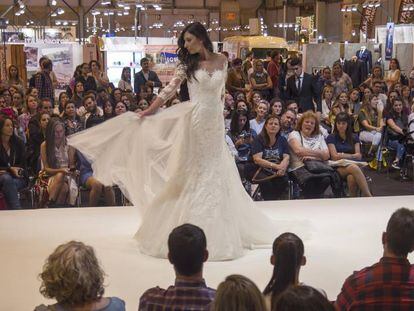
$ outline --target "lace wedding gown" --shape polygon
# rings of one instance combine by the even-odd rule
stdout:
[[[225,133],[223,115],[223,96],[227,70],[225,65],[211,72],[199,68],[195,73],[195,77],[187,83],[191,100],[164,110],[154,115],[139,119],[135,113],[128,112],[69,138],[69,144],[78,149],[91,160],[95,177],[105,185],[118,184],[126,196],[142,213],[142,222],[135,237],[142,252],[152,256],[166,258],[168,235],[175,227],[185,223],[190,223],[201,227],[206,234],[210,260],[228,260],[243,256],[243,249],[261,245],[270,246],[278,231],[274,224],[256,208],[243,187],[234,161],[225,142]],[[172,80],[159,96],[166,100],[172,96],[186,77],[184,65],[179,65]]]

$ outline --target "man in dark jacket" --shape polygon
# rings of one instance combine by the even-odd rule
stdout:
[[[160,87],[163,85],[162,84],[156,72],[150,70],[149,67],[149,60],[146,58],[142,58],[140,62],[142,69],[142,70],[135,74],[134,79],[134,92],[138,95],[141,91],[141,87],[146,86],[148,86],[152,88],[156,87]]]
[[[315,79],[309,74],[303,72],[302,63],[300,59],[296,58],[291,60],[291,65],[294,70],[294,75],[288,78],[287,83],[287,93],[288,99],[295,100],[299,105],[299,111],[304,112],[310,110],[315,111],[315,104],[317,108],[316,111],[321,111],[321,105],[319,99],[318,88]]]

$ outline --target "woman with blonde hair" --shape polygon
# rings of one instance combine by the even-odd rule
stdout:
[[[218,286],[215,299],[211,311],[265,311],[266,309],[264,298],[256,285],[249,279],[241,275],[230,275]]]
[[[252,90],[260,92],[263,97],[268,100],[270,100],[272,95],[272,91],[273,85],[272,81],[268,73],[264,71],[263,62],[260,60],[255,60],[253,64],[254,71],[253,72],[250,76],[249,81],[251,85]]]
[[[81,242],[71,241],[57,247],[53,253],[48,257],[42,271],[39,276],[41,280],[40,292],[45,298],[52,299],[56,299],[57,303],[49,306],[41,305],[35,308],[35,311],[69,310],[90,311],[98,310],[113,311],[125,311],[125,302],[119,298],[115,297],[103,297],[104,291],[104,278],[105,274],[99,264],[93,248]]]

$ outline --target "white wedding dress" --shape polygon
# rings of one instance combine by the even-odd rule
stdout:
[[[184,223],[190,223],[201,227],[206,234],[210,260],[228,260],[237,258],[243,255],[243,249],[264,246],[270,247],[280,229],[256,208],[243,187],[234,161],[225,142],[225,133],[223,115],[223,98],[227,69],[225,65],[210,72],[205,69],[198,69],[195,73],[195,77],[188,82],[190,101],[179,104],[153,115],[140,119],[132,112],[128,112],[69,138],[69,144],[77,148],[91,160],[95,177],[106,185],[117,184],[129,200],[142,211],[142,222],[135,237],[142,252],[152,256],[166,258],[168,236],[172,229]],[[179,65],[172,80],[159,96],[166,100],[172,96],[186,77],[184,65]]]

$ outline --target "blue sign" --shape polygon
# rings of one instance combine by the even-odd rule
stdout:
[[[173,64],[177,62],[178,62],[178,55],[174,53],[162,52],[160,54],[160,62],[163,63],[168,63]]]

